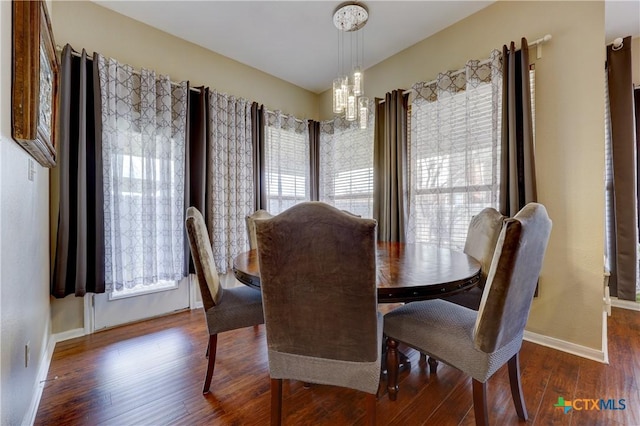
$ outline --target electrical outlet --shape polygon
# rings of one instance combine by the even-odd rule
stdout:
[[[28,341],[25,345],[25,368],[28,368],[30,361],[30,341]]]

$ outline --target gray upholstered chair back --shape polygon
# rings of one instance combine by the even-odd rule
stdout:
[[[274,217],[268,211],[261,209],[245,217],[247,232],[249,239],[250,249],[252,250],[257,248],[256,230],[255,225],[255,221],[261,219],[268,219]]]
[[[192,256],[205,311],[220,303],[223,293],[223,289],[220,283],[212,252],[212,248],[203,216],[195,207],[191,206],[187,210],[185,222]]]
[[[479,287],[484,288],[493,257],[497,241],[501,231],[503,223],[506,217],[501,214],[494,208],[489,207],[484,209],[472,218],[469,225],[464,249],[464,253],[473,257],[481,263],[481,279]]]
[[[375,362],[379,354],[377,309],[375,220],[358,218],[322,202],[304,202],[296,205],[271,219],[257,221],[256,226],[264,312],[268,347],[270,351],[337,360],[364,362]]]
[[[474,328],[474,346],[485,353],[492,353],[517,338],[521,340],[531,307],[533,296],[539,276],[552,225],[551,221],[544,206],[536,203],[528,203],[514,218],[506,219],[498,240]]]

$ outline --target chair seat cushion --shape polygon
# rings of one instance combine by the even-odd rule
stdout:
[[[475,348],[473,331],[477,315],[476,311],[442,300],[438,299],[408,303],[386,314],[384,318],[384,331],[387,336],[414,348],[462,371],[470,375],[481,382],[485,382],[521,348],[522,334],[518,336],[501,348],[492,353],[486,353]]]
[[[243,285],[243,287],[225,288],[223,296],[218,305],[212,307],[206,312],[206,316],[208,328],[210,334],[216,334],[222,332],[256,325],[264,323],[261,291]]]

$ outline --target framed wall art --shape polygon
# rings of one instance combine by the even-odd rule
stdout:
[[[59,67],[52,30],[45,2],[41,0],[33,1],[19,1],[13,0],[12,6],[13,43],[12,56],[13,61],[12,76],[12,137],[42,165],[46,167],[54,167],[56,163],[55,138],[55,128]]]

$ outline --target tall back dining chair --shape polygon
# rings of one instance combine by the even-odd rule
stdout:
[[[510,384],[517,415],[524,420],[528,419],[520,382],[518,354],[522,344],[523,335],[550,233],[552,224],[543,205],[531,202],[511,219],[506,219],[501,231],[489,271],[479,310],[475,311],[459,305],[440,300],[432,300],[410,303],[387,313],[384,327],[387,337],[387,361],[389,398],[395,401],[397,392],[397,344],[402,342],[472,376],[473,388],[473,402],[476,424],[481,425],[489,424],[486,395],[486,382],[503,364],[508,363]]]
[[[256,220],[264,219],[268,219],[274,216],[264,209],[260,209],[245,217],[247,232],[249,239],[249,243],[251,251],[252,250],[257,248],[256,230],[255,223]]]
[[[208,362],[203,391],[208,394],[215,365],[217,346],[217,333],[256,325],[264,323],[261,296],[260,292],[250,287],[240,287],[224,289],[221,285],[213,256],[212,248],[203,216],[195,207],[188,207],[185,222],[192,256],[203,303],[209,335],[207,351]]]
[[[357,217],[320,202],[305,202],[296,205],[271,219],[256,222],[259,261],[271,382],[271,425],[280,425],[282,416],[282,379],[289,379],[312,383],[345,387],[362,391],[367,394],[367,411],[370,424],[375,424],[376,395],[379,383],[382,336],[382,317],[377,310],[375,220]]]
[[[469,225],[464,248],[464,253],[478,260],[481,264],[481,277],[479,285],[467,291],[462,292],[443,299],[478,311],[483,291],[494,254],[497,241],[501,231],[503,223],[506,217],[493,208],[489,207],[484,209],[472,218]]]

